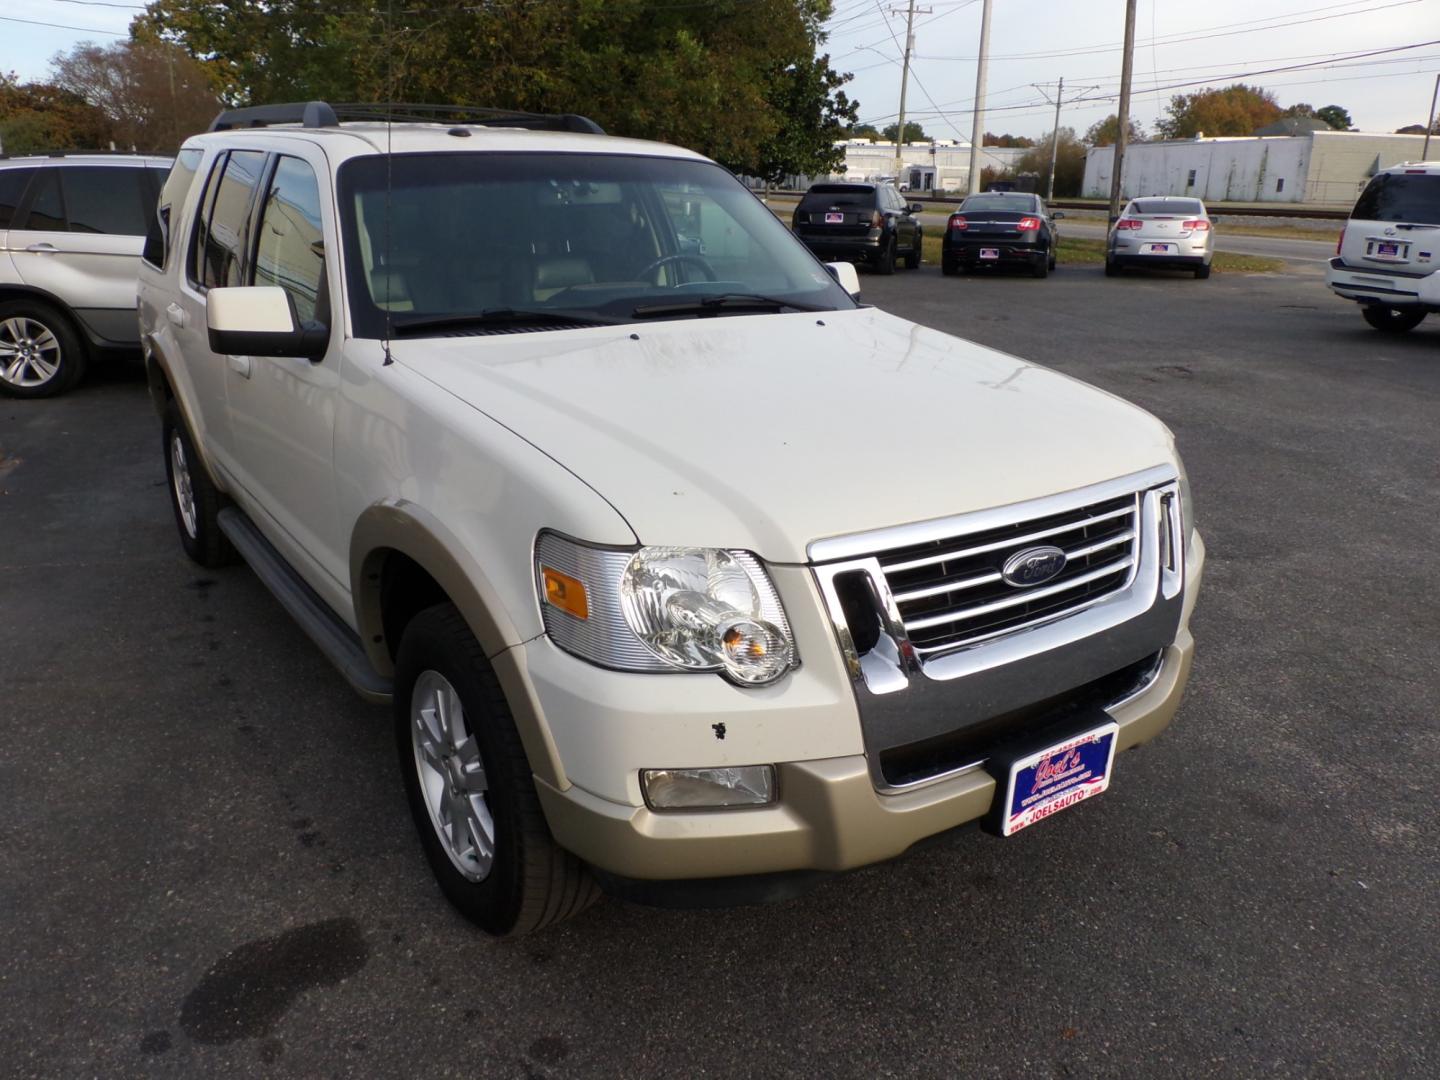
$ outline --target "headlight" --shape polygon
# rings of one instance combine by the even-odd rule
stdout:
[[[653,547],[630,550],[596,548],[542,532],[536,543],[537,585],[547,632],[562,647],[596,663],[623,670],[717,672],[741,686],[760,686],[776,681],[798,662],[791,633],[780,599],[761,563],[748,552],[713,549]]]

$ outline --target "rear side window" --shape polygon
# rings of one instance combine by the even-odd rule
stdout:
[[[40,169],[29,196],[30,208],[23,221],[17,219],[13,228],[34,231],[65,231],[65,214],[60,189],[58,170],[51,168]]]
[[[0,169],[0,230],[9,229],[29,181],[38,170],[31,168]]]
[[[245,234],[253,195],[265,161],[265,153],[256,151],[232,151],[215,166],[206,196],[204,212],[197,218],[195,282],[204,287],[243,285],[244,262],[243,258]]]
[[[57,170],[61,180],[68,231],[79,233],[140,236],[146,232],[147,209],[153,194],[145,168],[110,166],[69,166]]]
[[[278,161],[259,222],[253,284],[280,286],[293,298],[298,318],[314,319],[323,283],[324,257],[323,230],[318,182],[311,166],[303,160],[282,155]]]
[[[1419,224],[1440,225],[1440,176],[1413,174],[1382,174],[1373,178],[1354,207],[1351,218],[1364,220]]]
[[[1203,204],[1197,200],[1173,199],[1143,199],[1132,202],[1133,212],[1140,215],[1198,216],[1204,213]]]
[[[163,268],[173,248],[171,240],[173,217],[178,217],[203,156],[203,151],[197,148],[181,150],[161,188],[156,213],[149,218],[142,258],[156,267]]]

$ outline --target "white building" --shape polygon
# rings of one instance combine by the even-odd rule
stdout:
[[[962,192],[968,189],[970,146],[957,140],[937,140],[933,142],[907,143],[901,149],[902,169],[897,177],[900,183],[915,192],[937,190]],[[895,176],[896,144],[883,142],[871,143],[861,138],[842,143],[845,151],[845,173],[833,179],[863,180]],[[998,172],[1008,172],[1027,151],[1020,148],[983,147],[981,154],[981,168],[994,168]]]
[[[1122,196],[1127,198],[1144,195],[1192,195],[1211,202],[1277,202],[1349,207],[1374,173],[1390,165],[1420,158],[1424,136],[1320,131],[1299,136],[1199,138],[1191,140],[1135,143],[1127,145],[1123,166]],[[1107,199],[1110,192],[1114,147],[1095,147],[1088,150],[1082,196]]]

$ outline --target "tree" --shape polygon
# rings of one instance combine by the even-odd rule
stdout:
[[[858,124],[851,127],[849,133],[849,137],[857,139],[862,138],[868,139],[872,143],[878,141],[881,136],[880,132],[874,125],[868,124]]]
[[[1315,112],[1316,117],[1326,122],[1332,129],[1341,131],[1350,130],[1353,126],[1353,119],[1347,110],[1340,106],[1332,104],[1322,107]]]
[[[14,73],[0,73],[0,143],[7,154],[26,154],[56,150],[107,149],[113,137],[111,122],[101,111],[66,89],[49,83],[20,83]]]
[[[921,124],[915,121],[907,121],[905,125],[905,136],[903,141],[907,143],[929,141],[930,137],[925,133]],[[890,142],[895,142],[898,127],[898,123],[891,123],[885,127],[881,133],[883,141]]]
[[[122,146],[145,152],[174,152],[188,135],[205,130],[220,106],[203,67],[177,47],[168,43],[123,41],[104,47],[87,43],[76,46],[69,54],[57,54],[52,61],[54,83],[102,111],[111,122],[114,139]]]
[[[1411,124],[1396,130],[1395,134],[1409,134],[1422,135],[1426,134],[1426,129],[1424,124]],[[1440,120],[1436,120],[1431,128],[1431,134],[1440,134]]]
[[[1238,83],[1227,88],[1200,91],[1194,94],[1174,96],[1156,126],[1157,134],[1164,139],[1182,139],[1193,138],[1200,134],[1237,136],[1252,135],[1255,130],[1280,118],[1281,110],[1273,94],[1260,88]]]
[[[1088,146],[1103,146],[1112,145],[1117,141],[1119,129],[1118,114],[1112,114],[1102,120],[1097,122],[1088,129],[1082,141]],[[1144,141],[1144,132],[1132,121],[1128,121],[1127,142],[1135,142]]]
[[[844,150],[835,144],[843,138],[846,127],[855,121],[858,103],[852,102],[839,88],[853,77],[836,73],[829,65],[829,55],[792,63],[774,76],[767,102],[778,110],[781,120],[779,130],[761,144],[753,174],[773,184],[790,175],[820,175],[844,171]]]
[[[1079,194],[1083,183],[1086,158],[1086,147],[1077,136],[1073,128],[1061,126],[1056,151],[1056,162],[1054,192],[1056,196],[1074,196]],[[1051,136],[1047,134],[1037,141],[1037,145],[1025,153],[1015,164],[1014,171],[1018,174],[1034,173],[1041,177],[1040,190],[1042,194],[1047,190],[1051,166]]]
[[[1012,135],[1008,133],[997,135],[986,131],[982,139],[982,146],[993,146],[1001,148],[1028,148],[1035,146],[1035,140],[1027,137]]]

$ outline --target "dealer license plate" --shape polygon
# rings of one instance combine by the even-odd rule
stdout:
[[[1011,763],[1000,825],[1002,836],[1011,835],[1107,790],[1119,725],[1112,721],[1067,739],[1060,743],[1018,759]]]
[[[1376,245],[1375,254],[1384,257],[1398,257],[1400,253],[1400,248],[1398,243],[1381,242]]]
[[[998,248],[981,248],[979,252],[979,258],[983,259],[996,260],[1000,257],[1000,252]]]
[[[1144,253],[1153,254],[1167,254],[1174,250],[1174,246],[1166,243],[1150,243],[1145,246]]]
[[[827,212],[825,215],[825,224],[842,224],[844,221],[844,214],[840,212]]]

